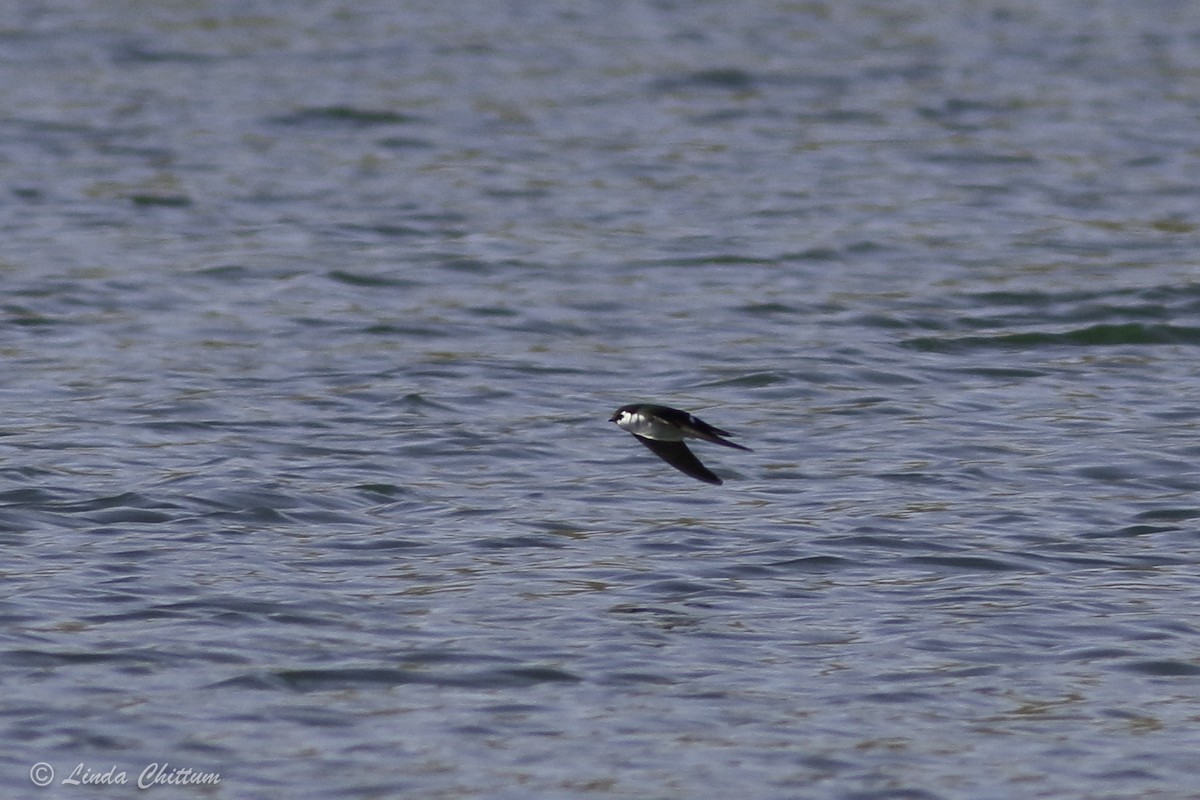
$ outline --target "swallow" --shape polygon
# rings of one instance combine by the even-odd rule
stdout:
[[[689,413],[681,410],[654,404],[630,404],[621,407],[615,411],[610,420],[629,433],[668,464],[691,477],[715,485],[723,484],[722,479],[705,467],[685,444],[683,439],[694,438],[745,451],[751,449],[724,439],[732,434],[708,424]]]

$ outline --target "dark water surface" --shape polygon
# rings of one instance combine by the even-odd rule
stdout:
[[[1189,2],[508,2],[121,2],[26,4],[0,22],[0,155],[6,200],[0,207],[0,539],[4,546],[0,792],[6,797],[131,796],[144,769],[164,777],[146,796],[245,798],[1179,798],[1200,794],[1200,260],[1200,5]],[[727,483],[709,487],[674,472],[605,420],[616,406],[639,399],[681,406],[734,433],[755,452],[696,448]],[[126,777],[124,789],[70,784],[74,780]]]

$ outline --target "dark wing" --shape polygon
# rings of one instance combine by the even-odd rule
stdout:
[[[689,413],[676,409],[660,406],[652,406],[654,412],[663,419],[688,431],[697,438],[728,447],[747,451],[751,448],[723,439],[733,434],[709,424]]]
[[[698,420],[694,420],[700,424],[694,428],[698,438],[717,444],[736,449],[752,452],[750,448],[722,438],[720,437],[732,435],[726,432],[708,425]]]
[[[651,404],[625,406],[618,410],[617,414],[624,410],[640,410],[657,416],[663,420],[684,430],[691,436],[720,445],[750,452],[750,448],[727,440],[721,437],[733,436],[731,433],[711,425],[685,411],[665,406]]]
[[[703,465],[683,442],[674,442],[650,439],[635,435],[635,438],[667,463],[682,472],[692,477],[710,484],[719,485],[723,483],[722,479],[710,471]]]

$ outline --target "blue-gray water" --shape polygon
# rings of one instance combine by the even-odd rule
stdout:
[[[4,544],[0,793],[7,798],[129,796],[148,765],[220,776],[207,787],[155,785],[146,796],[240,798],[1184,798],[1200,787],[1200,205],[1200,6],[1190,1],[836,2],[116,2],[23,4],[0,21],[0,353],[0,540]],[[606,420],[616,406],[641,399],[683,407],[736,434],[752,454],[697,444],[697,454],[728,480],[718,488],[684,478]],[[126,776],[124,790],[64,783],[73,779]]]

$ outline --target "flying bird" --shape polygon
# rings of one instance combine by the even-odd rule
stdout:
[[[751,449],[724,439],[732,434],[708,424],[687,412],[665,406],[650,404],[630,404],[621,407],[615,411],[610,420],[629,433],[664,461],[689,476],[714,485],[723,484],[722,479],[705,467],[683,441],[687,438],[699,439],[728,447],[746,451]]]

